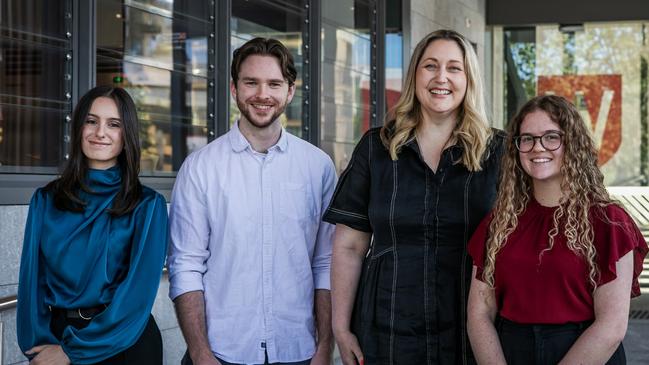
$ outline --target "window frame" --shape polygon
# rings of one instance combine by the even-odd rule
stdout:
[[[208,76],[208,102],[207,115],[208,143],[228,132],[230,93],[229,89],[231,18],[232,1],[238,0],[215,1],[214,12],[209,19],[214,19],[214,28],[210,38],[211,46],[214,52],[208,52],[208,62],[212,71]],[[97,0],[68,0],[72,10],[72,35],[71,39],[72,69],[71,98],[73,110],[82,95],[96,84],[96,52]],[[322,0],[305,0],[304,5],[307,9],[307,18],[309,25],[305,27],[303,49],[305,60],[309,60],[304,72],[302,120],[303,118],[303,138],[316,146],[320,145],[321,94],[319,85],[321,81],[321,41],[320,37]],[[385,46],[385,5],[383,0],[368,0],[373,9],[372,30],[371,84],[370,94],[371,126],[377,126],[382,123],[385,112],[384,88],[385,82],[385,62],[384,58]],[[54,174],[18,173],[0,173],[0,205],[24,205],[29,204],[33,192],[59,176],[60,170]],[[160,192],[169,201],[176,176],[140,176],[142,183]],[[404,29],[404,35],[408,34],[405,25],[409,24],[408,11],[402,14]],[[403,0],[404,9],[409,7],[409,0]],[[406,40],[404,36],[404,50],[406,50]]]

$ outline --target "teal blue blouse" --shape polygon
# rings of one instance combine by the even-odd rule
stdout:
[[[41,188],[36,191],[31,200],[25,233],[19,278],[17,315],[17,334],[20,348],[24,352],[37,345],[60,344],[73,364],[87,364],[102,361],[126,349],[135,343],[145,328],[157,293],[168,241],[167,209],[165,199],[153,190],[144,186],[142,200],[132,212],[115,218],[107,212],[120,188],[121,172],[117,166],[107,170],[89,170],[87,182],[93,193],[80,192],[79,197],[87,203],[83,212],[61,211],[54,206],[53,195]],[[51,314],[49,307],[73,309],[91,307],[107,304],[106,309],[94,318],[86,328],[78,329],[68,326],[65,330],[61,341],[57,340],[49,329]]]

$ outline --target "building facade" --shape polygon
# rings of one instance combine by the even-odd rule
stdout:
[[[322,148],[332,157],[339,172],[346,166],[356,142],[367,129],[381,124],[388,108],[399,98],[404,72],[417,41],[434,29],[451,28],[469,37],[483,65],[488,105],[493,126],[504,127],[520,105],[535,95],[551,93],[569,97],[581,111],[599,147],[600,163],[608,185],[647,186],[649,181],[648,65],[649,57],[649,2],[588,0],[538,2],[510,0],[94,0],[0,0],[0,268],[0,363],[8,364],[26,363],[16,344],[15,306],[20,254],[28,202],[34,190],[56,177],[66,162],[69,149],[71,112],[80,96],[97,83],[124,87],[135,98],[141,123],[142,181],[169,197],[175,174],[187,155],[228,131],[238,114],[229,93],[231,51],[254,36],[279,38],[293,53],[298,71],[297,92],[281,121],[288,131]],[[169,283],[163,276],[153,312],[163,333],[165,364],[178,364],[185,347],[167,292]]]
[[[465,35],[472,42],[482,63],[488,107],[493,125],[502,128],[522,104],[535,95],[550,93],[566,96],[578,106],[598,145],[600,162],[608,185],[645,186],[649,184],[649,121],[648,116],[649,2],[588,0],[535,2],[511,0],[99,0],[0,0],[0,268],[0,363],[9,365],[26,362],[16,345],[15,305],[22,238],[29,200],[34,190],[55,178],[65,164],[69,149],[71,112],[82,94],[98,83],[125,87],[136,101],[141,125],[142,181],[169,197],[175,174],[187,155],[226,132],[239,115],[229,93],[231,52],[253,36],[273,37],[283,41],[294,55],[298,72],[296,96],[281,120],[288,131],[324,149],[332,158],[339,172],[344,169],[359,138],[369,127],[381,125],[387,110],[397,101],[411,52],[420,38],[439,28],[451,28]],[[153,312],[163,333],[165,364],[178,364],[185,347],[167,292],[169,283],[163,276]]]
[[[15,329],[15,305],[22,238],[29,200],[34,190],[55,178],[68,159],[71,113],[81,95],[95,85],[108,84],[124,87],[135,98],[141,123],[140,134],[142,146],[142,181],[169,197],[175,174],[188,154],[226,132],[238,116],[229,93],[231,51],[247,40],[257,36],[278,38],[293,52],[298,71],[297,92],[281,121],[288,131],[319,146],[331,156],[340,172],[346,166],[356,142],[368,128],[381,124],[387,110],[398,98],[409,55],[419,39],[429,32],[441,28],[457,29],[471,40],[483,61],[485,56],[486,0],[195,0],[1,0],[0,8],[0,268],[0,359],[2,364],[26,363],[17,347]],[[185,347],[167,292],[168,284],[164,276],[153,311],[163,335],[165,364],[178,364]]]

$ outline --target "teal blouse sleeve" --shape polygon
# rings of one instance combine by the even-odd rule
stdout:
[[[62,347],[73,363],[84,364],[99,362],[132,346],[142,333],[148,321],[150,312],[156,297],[166,253],[168,238],[167,209],[165,200],[161,195],[149,190],[150,194],[145,194],[144,200],[133,213],[135,219],[133,223],[134,230],[128,271],[124,279],[118,286],[110,303],[105,310],[94,318],[88,326],[82,329],[76,329],[70,326],[65,329],[61,343]]]
[[[39,188],[33,195],[30,203],[23,244],[19,276],[17,316],[17,333],[19,346],[24,353],[35,346],[45,344],[58,344],[58,340],[54,337],[49,328],[51,313],[44,299],[46,291],[43,262],[40,258],[40,238],[45,201],[45,192]]]

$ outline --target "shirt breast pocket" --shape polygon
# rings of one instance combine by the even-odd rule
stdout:
[[[280,183],[280,211],[282,215],[288,218],[296,220],[303,221],[310,219],[315,215],[315,208],[312,197],[307,194],[306,186],[302,184],[292,183]]]

